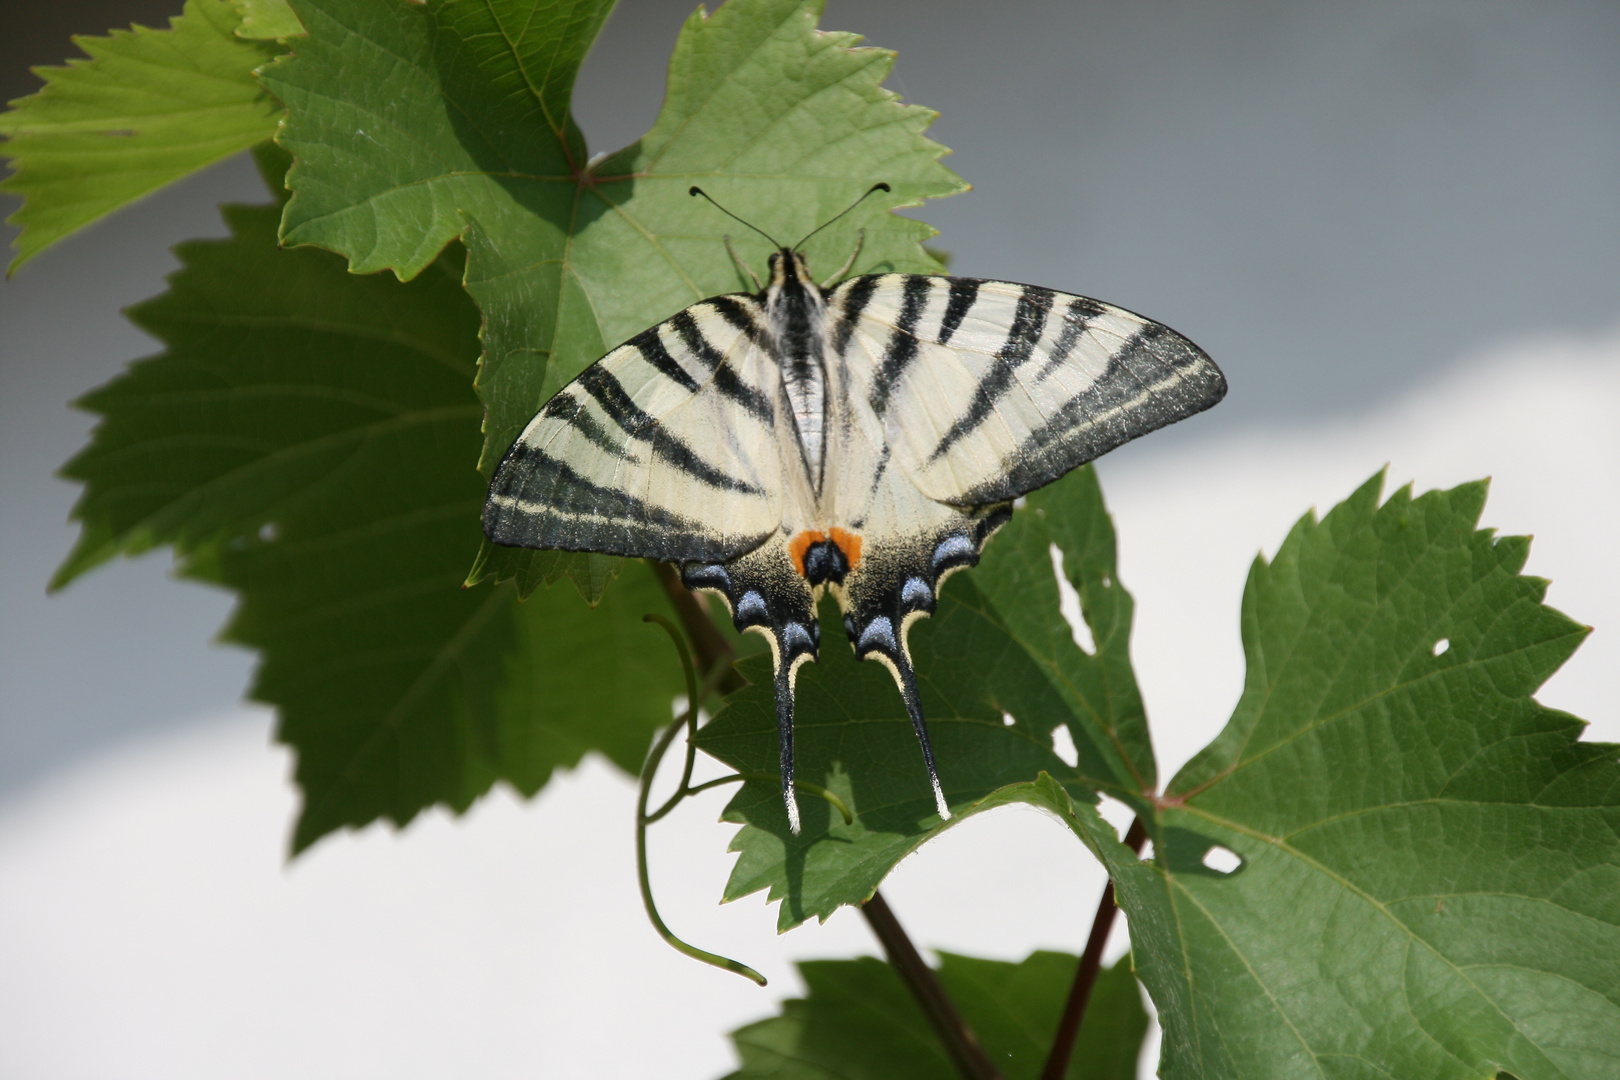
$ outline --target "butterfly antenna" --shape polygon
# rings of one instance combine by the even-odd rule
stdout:
[[[875,184],[843,211],[819,226],[793,246],[796,251],[817,234],[850,213],[870,196],[879,191],[888,192],[892,190],[889,184],[882,182]]]
[[[770,242],[774,247],[779,249],[782,245],[762,230],[728,210],[716,201],[699,187],[694,185],[689,190],[689,195],[693,197],[703,197],[723,213],[759,234]]]

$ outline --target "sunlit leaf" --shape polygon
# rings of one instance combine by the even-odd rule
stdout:
[[[74,41],[89,59],[68,61],[67,66],[35,68],[46,86],[0,115],[0,132],[10,140],[3,146],[14,170],[0,189],[23,197],[23,204],[9,220],[21,228],[11,270],[70,233],[182,177],[270,138],[282,113],[281,106],[255,82],[251,72],[280,52],[278,47],[235,37],[240,16],[228,0],[186,0],[183,14],[171,20],[169,29],[114,30],[108,37],[79,36]]]
[[[919,245],[933,230],[886,211],[961,190],[964,185],[937,162],[944,149],[922,135],[935,114],[900,102],[881,86],[893,54],[855,46],[855,35],[817,31],[818,5],[791,0],[734,3],[689,18],[674,49],[665,105],[651,131],[634,145],[591,164],[585,138],[569,116],[573,78],[610,5],[604,2],[434,0],[423,6],[362,0],[291,0],[309,33],[292,56],[264,71],[264,81],[291,107],[281,140],[297,157],[283,239],[341,251],[358,271],[390,269],[406,279],[422,271],[449,240],[460,235],[470,251],[467,284],[486,319],[478,389],[489,409],[482,463],[487,472],[540,405],[565,382],[612,346],[700,298],[747,285],[721,240],[732,232],[743,256],[762,266],[768,245],[687,192],[697,182],[735,211],[791,244],[881,180],[894,187],[811,242],[811,263],[829,274],[846,260],[862,228],[866,238],[857,269],[939,270]],[[547,576],[526,567],[537,555],[487,550],[474,576],[517,577],[525,588]]]

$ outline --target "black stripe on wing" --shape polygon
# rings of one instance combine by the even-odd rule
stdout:
[[[872,386],[869,401],[876,416],[881,419],[887,410],[890,396],[895,386],[918,355],[921,344],[915,335],[921,315],[937,280],[920,275],[906,277],[900,311]]]
[[[1127,442],[1212,407],[1224,397],[1228,385],[1221,371],[1199,347],[1164,325],[1148,322],[1112,356],[1102,376],[1057,409],[1004,462],[1003,474],[968,491],[952,504],[967,507],[1003,502],[1033,490]]]
[[[930,464],[941,458],[958,442],[974,432],[993,412],[1012,384],[1018,369],[1029,360],[1044,331],[1055,297],[1053,290],[1032,286],[1022,286],[1013,321],[1003,345],[992,358],[990,368],[981,379],[967,408],[940,439],[929,459]]]
[[[659,333],[660,327],[655,325],[632,338],[626,344],[637,348],[646,362],[662,374],[687,390],[696,392],[701,385],[675,359],[666,348]]]
[[[832,355],[841,357],[846,350],[860,316],[870,302],[882,275],[864,275],[839,285],[837,291],[843,294],[838,300],[841,311],[831,330],[829,337],[830,351]]]
[[[937,337],[938,344],[946,346],[963,321],[977,299],[981,279],[965,278],[949,278],[949,301]]]
[[[667,323],[675,332],[683,344],[711,373],[713,385],[722,395],[742,407],[767,427],[774,427],[775,417],[770,398],[761,390],[743,381],[704,334],[690,308],[678,313]]]
[[[1063,325],[1045,363],[1035,377],[1034,382],[1042,382],[1065,363],[1087,328],[1089,321],[1106,313],[1109,308],[1097,301],[1086,297],[1074,296],[1068,303],[1063,314]]]
[[[605,452],[617,457],[624,453],[626,440],[613,440],[606,429],[592,416],[566,388],[552,398],[542,410],[542,415],[563,421],[582,434],[594,445]]]
[[[706,303],[730,325],[745,334],[754,345],[762,347],[769,333],[756,311],[741,297],[730,295],[721,295],[710,298]]]
[[[670,561],[697,560],[725,561],[760,545],[768,536],[728,537],[674,511],[651,504],[627,492],[596,483],[566,463],[520,440],[508,451],[496,472],[481,520],[489,540],[507,546],[593,552]]]
[[[586,369],[576,381],[601,407],[605,414],[630,437],[650,444],[655,458],[713,488],[750,494],[763,494],[758,487],[721,471],[700,458],[685,442],[671,432],[659,421],[638,407],[612,373],[599,363]],[[572,423],[579,428],[579,420],[586,415],[581,412]]]

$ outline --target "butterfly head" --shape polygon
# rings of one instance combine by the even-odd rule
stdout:
[[[786,291],[795,291],[804,287],[816,289],[815,281],[809,273],[808,265],[802,252],[784,247],[772,253],[768,260],[768,280],[765,291],[768,301],[779,297]]]

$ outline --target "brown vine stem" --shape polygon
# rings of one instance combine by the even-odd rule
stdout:
[[[1063,1012],[1051,1051],[1040,1076],[1040,1080],[1063,1080],[1067,1073],[1071,1056],[1095,982],[1100,972],[1102,956],[1117,910],[1114,885],[1111,878],[1105,887],[1095,915],[1091,931]],[[1147,836],[1143,821],[1139,817],[1134,820],[1123,841],[1133,852],[1140,853]]]
[[[921,1007],[961,1076],[967,1080],[1002,1080],[1002,1077],[947,994],[934,971],[923,959],[880,894],[876,892],[860,909],[883,947],[888,959]]]
[[[921,1007],[965,1080],[1003,1080],[938,980],[879,893],[874,895],[860,909],[881,943],[890,962]],[[728,665],[736,657],[733,648],[712,622],[696,596],[682,584],[675,568],[667,563],[651,563],[692,642],[699,669],[710,679],[720,663]],[[729,693],[746,683],[730,666],[716,688]]]

